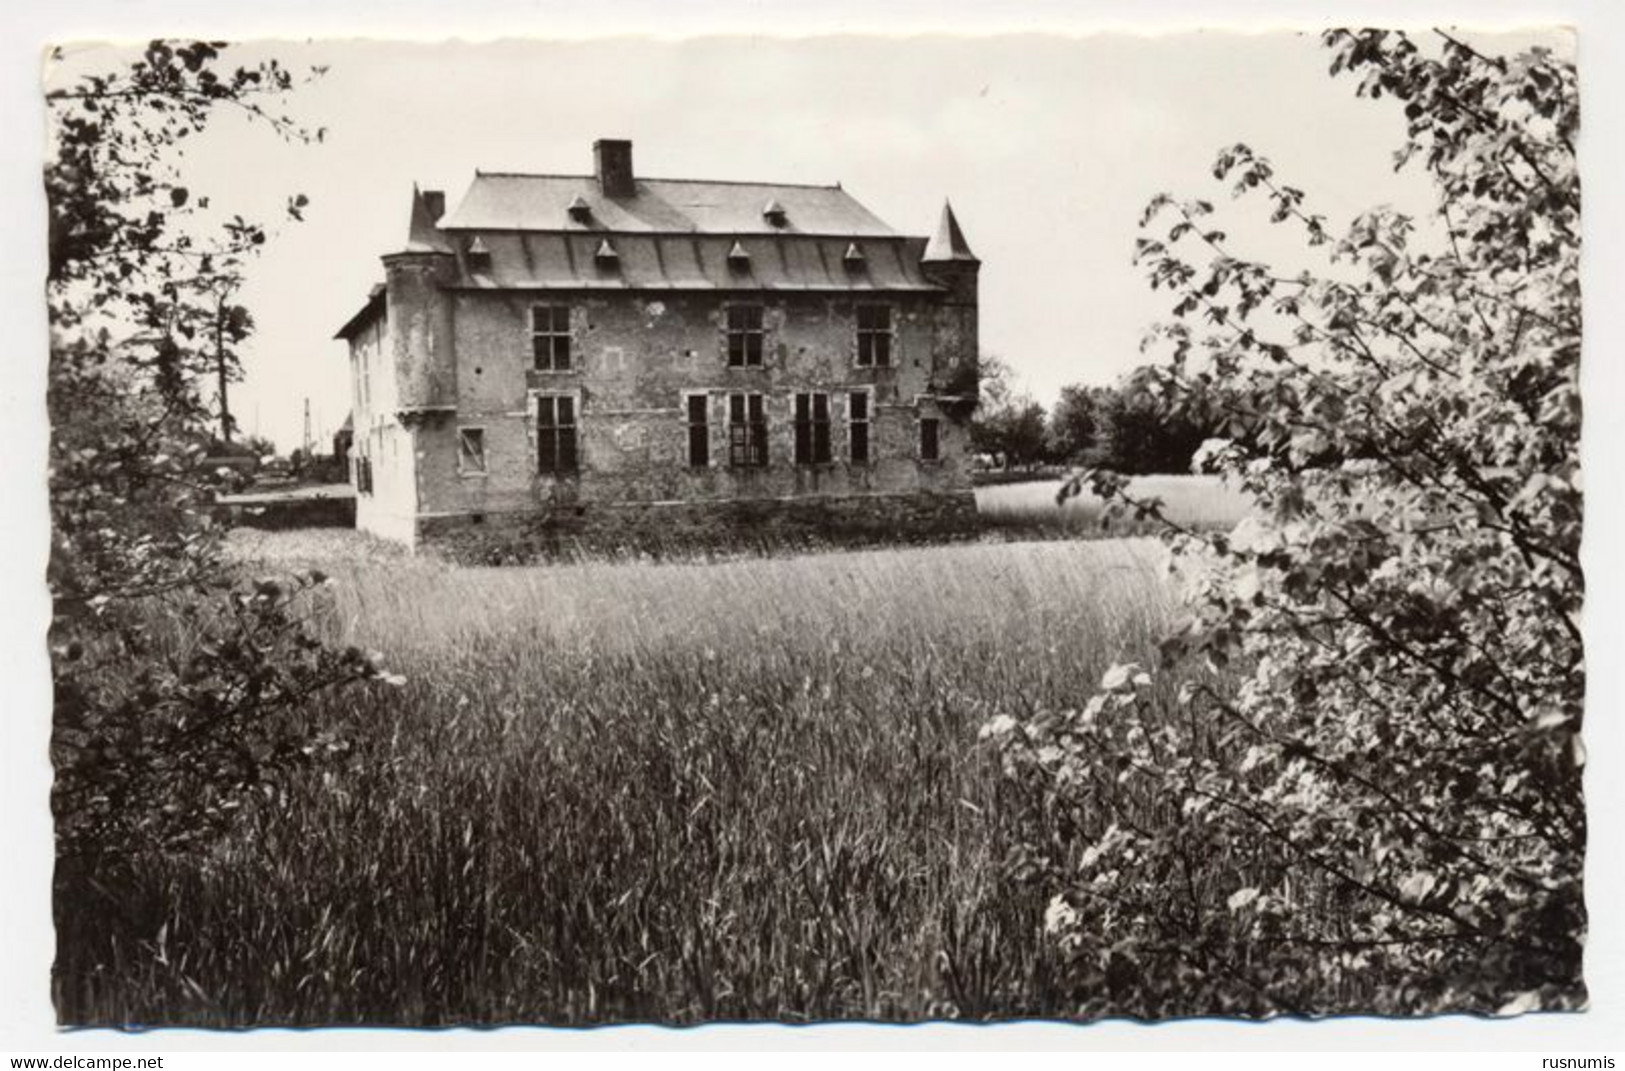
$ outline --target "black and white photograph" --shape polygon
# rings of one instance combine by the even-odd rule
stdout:
[[[51,972],[35,981],[63,1031],[985,1023],[1064,1023],[1589,1016],[1587,883],[1587,829],[1587,686],[1587,584],[1582,560],[1581,32],[1551,20],[1487,26],[1466,19],[1404,25],[1309,21],[1251,33],[1195,21],[1176,31],[547,37],[182,35],[159,19],[143,39],[58,38],[40,55],[46,300],[45,381],[49,704],[13,714],[49,722]]]

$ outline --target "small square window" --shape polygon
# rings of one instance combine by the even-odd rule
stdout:
[[[459,433],[459,472],[466,474],[484,474],[488,471],[483,428],[460,428]]]

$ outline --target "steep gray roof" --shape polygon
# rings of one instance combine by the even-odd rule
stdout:
[[[898,234],[838,186],[651,179],[636,179],[633,197],[606,197],[596,177],[479,172],[455,210],[434,221],[424,195],[414,188],[406,247],[392,255],[435,254],[455,257],[456,277],[441,285],[464,290],[682,290],[900,292],[941,292],[943,285],[927,276],[921,265],[934,259],[974,259],[949,209],[933,241]],[[366,305],[338,331],[338,338],[352,338],[384,312],[384,288],[376,286]]]
[[[949,203],[945,202],[938,228],[925,248],[923,258],[925,262],[966,261],[973,262],[979,261],[970,248]]]
[[[414,183],[408,239],[404,252],[452,252],[451,246],[437,227],[420,189]]]
[[[334,336],[335,339],[348,340],[352,339],[364,329],[378,316],[384,312],[386,304],[386,286],[380,283],[372,286],[365,304],[341,326]]]
[[[616,234],[613,258],[597,255],[603,235],[591,233],[484,231],[475,236],[455,235],[456,242],[482,241],[490,252],[478,258],[459,250],[459,289],[634,289],[638,290],[931,291],[939,289],[919,269],[925,239],[900,237],[857,239],[775,235]],[[852,244],[860,246],[863,256],[854,259],[845,255]],[[736,244],[747,256],[731,255]]]
[[[458,207],[438,222],[441,230],[587,231],[592,232],[689,234],[790,234],[888,238],[896,233],[840,187],[638,178],[634,198],[606,198],[594,177],[479,172]],[[590,212],[584,220],[575,219],[569,210],[576,197],[586,202]],[[783,226],[776,225],[763,210],[770,202],[783,210]]]

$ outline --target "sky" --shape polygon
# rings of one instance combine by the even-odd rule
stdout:
[[[190,148],[180,166],[193,191],[250,218],[278,220],[290,195],[310,198],[304,223],[279,225],[241,295],[259,324],[231,405],[242,427],[290,449],[302,441],[306,398],[318,443],[342,421],[349,407],[344,345],[331,337],[383,275],[379,257],[405,239],[412,185],[445,190],[453,208],[477,169],[590,174],[596,137],[631,138],[636,172],[646,176],[841,184],[902,234],[929,235],[947,199],[981,260],[982,351],[1005,359],[1021,388],[1048,405],[1066,383],[1110,383],[1141,361],[1139,339],[1168,308],[1130,261],[1141,211],[1158,191],[1226,200],[1210,169],[1218,150],[1241,140],[1272,159],[1282,180],[1308,191],[1310,207],[1338,223],[1381,203],[1424,212],[1432,201],[1421,172],[1391,167],[1404,125],[1393,102],[1358,99],[1351,79],[1328,76],[1329,53],[1314,34],[1193,32],[1161,36],[1085,35],[645,39],[485,42],[283,41],[234,46],[239,64],[273,56],[289,68],[326,68],[285,100],[285,112],[326,134],[319,145],[289,144],[260,126],[226,118]],[[1225,205],[1222,226],[1240,251],[1289,264],[1298,246],[1266,221],[1262,201]],[[128,49],[84,45],[49,76],[55,83],[132,58]]]

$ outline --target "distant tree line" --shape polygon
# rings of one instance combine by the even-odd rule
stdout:
[[[1013,390],[1011,369],[1005,361],[992,355],[982,362],[982,403],[972,422],[972,446],[1002,468],[1011,469],[1042,465],[1071,465],[1108,469],[1126,474],[1189,473],[1196,449],[1214,433],[1214,422],[1161,404],[1158,373],[1152,366],[1139,367],[1111,386],[1068,385],[1050,410],[1029,395]]]

